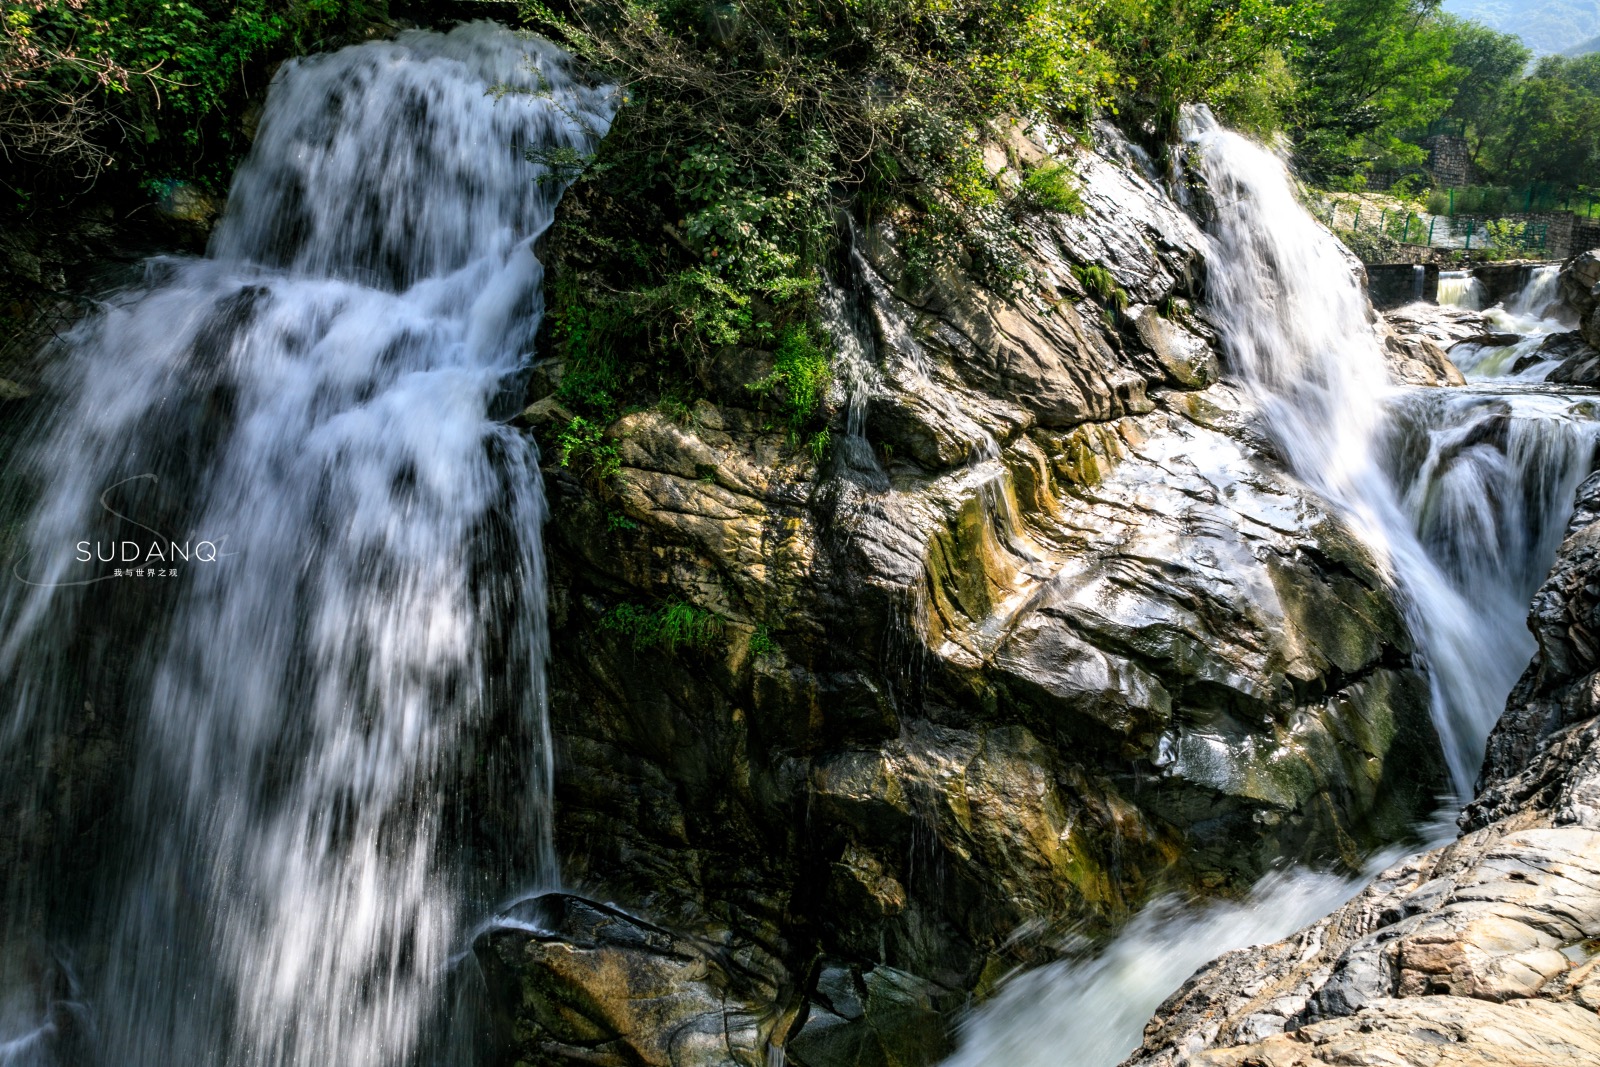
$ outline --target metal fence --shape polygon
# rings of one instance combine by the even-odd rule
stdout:
[[[1520,215],[1487,216],[1435,214],[1423,211],[1408,211],[1379,207],[1359,201],[1332,201],[1322,206],[1321,218],[1332,229],[1386,236],[1402,244],[1446,249],[1552,253],[1552,224],[1569,231],[1572,224],[1547,217]]]

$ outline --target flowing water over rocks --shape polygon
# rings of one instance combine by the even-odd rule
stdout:
[[[1036,289],[1004,301],[955,273],[911,283],[891,224],[881,222],[843,240],[829,322],[853,334],[835,416],[851,443],[824,466],[786,444],[746,388],[765,368],[715,359],[688,416],[639,410],[612,428],[621,468],[605,492],[551,468],[552,721],[560,753],[557,836],[574,885],[603,904],[560,906],[543,925],[511,919],[476,944],[520,1057],[661,1062],[663,1031],[683,1035],[698,1062],[757,1063],[765,1046],[800,1064],[927,1061],[945,1047],[943,1016],[1014,969],[1059,959],[1063,939],[1103,936],[1165,889],[1242,891],[1287,858],[1360,865],[1369,851],[1409,834],[1449,785],[1410,628],[1380,564],[1323,496],[1286,471],[1251,391],[1219,382],[1218,330],[1195,302],[1210,250],[1196,222],[1145,176],[1113,130],[1094,149],[1066,148],[1081,178],[1086,214],[1031,216],[1023,229]],[[619,604],[692,604],[724,619],[727,647],[679,655],[643,652],[600,623]],[[1124,311],[1096,299],[1073,269],[1101,264],[1128,300]],[[561,427],[560,404],[544,396],[524,416],[542,434]],[[1037,162],[1051,141],[1016,135],[1011,152]],[[563,263],[559,224],[550,253]]]
[[[610,118],[610,93],[575,83],[563,53],[484,23],[443,35],[420,32],[290,64],[275,83],[257,138],[206,259],[151,261],[144,285],[118,295],[66,340],[55,390],[60,400],[27,470],[35,511],[4,607],[4,794],[6,883],[0,1061],[128,1064],[404,1064],[419,1052],[443,1003],[447,969],[473,922],[507,892],[554,883],[544,685],[543,493],[532,445],[490,417],[521,391],[519,373],[539,322],[542,271],[531,244],[550,223],[560,189],[536,184],[528,146],[589,146]]]
[[[1430,679],[1434,718],[1450,763],[1457,798],[1469,798],[1488,733],[1536,645],[1524,624],[1527,603],[1543,579],[1565,530],[1577,487],[1592,468],[1599,429],[1592,400],[1493,378],[1512,361],[1474,361],[1463,366],[1475,384],[1463,388],[1409,389],[1391,386],[1384,343],[1372,325],[1349,255],[1297,205],[1283,165],[1264,149],[1217,127],[1201,114],[1189,118],[1190,165],[1204,183],[1213,248],[1208,279],[1208,313],[1225,342],[1228,366],[1257,398],[1268,431],[1295,472],[1337,504],[1399,588]],[[1139,973],[1142,955],[1161,953],[1147,923],[1136,922],[1103,952],[1026,977],[969,1021],[963,1050],[953,1062],[965,1065],[1049,1062],[1063,1041],[1090,1042],[1074,1064],[1110,1067],[1137,1044],[1145,1016],[1188,963],[1295,928],[1306,914],[1357,891],[1360,881],[1273,875],[1234,914],[1170,909],[1159,938],[1184,950],[1146,984],[1131,981],[1125,999],[1137,1005],[1110,1016],[1097,1006],[1103,985]],[[1180,998],[1162,1010],[1182,1024],[1153,1027],[1139,1063],[1177,1064],[1217,1034],[1206,1022],[1216,1001],[1193,1007]],[[1519,297],[1490,313],[1497,328],[1527,332],[1530,351],[1550,332],[1557,271],[1541,267]],[[1232,1005],[1235,1038],[1280,1030],[1306,999],[1291,982],[1273,986],[1277,1013],[1252,1024],[1251,1009]],[[1221,964],[1206,988],[1213,997],[1256,986],[1234,965]],[[1469,286],[1441,286],[1441,298],[1469,301]],[[1479,348],[1469,340],[1458,347],[1476,358]]]
[[[1278,935],[1345,899],[1371,855],[1421,837],[1441,793],[1466,794],[1486,732],[1531,647],[1517,629],[1591,461],[1595,425],[1588,404],[1527,380],[1462,383],[1444,342],[1371,319],[1352,261],[1298,206],[1274,156],[1196,116],[1180,208],[1140,151],[1103,125],[1093,148],[1011,130],[994,170],[1067,157],[1086,210],[1018,221],[1033,287],[1004,300],[950,269],[927,279],[908,269],[893,221],[844,229],[821,306],[837,348],[830,459],[794,446],[750,387],[773,369],[765,352],[719,351],[698,365],[691,407],[631,410],[606,431],[620,469],[602,485],[547,462],[549,522],[533,443],[504,416],[549,439],[564,427],[557,360],[527,368],[540,318],[543,259],[575,271],[529,148],[586,148],[606,127],[613,101],[547,46],[480,25],[444,36],[418,33],[293,65],[280,78],[207,260],[165,260],[70,338],[25,493],[34,512],[5,617],[4,863],[9,871],[0,966],[0,1059],[18,1063],[410,1064],[441,1061],[706,1066],[924,1064],[949,1053],[948,1019],[975,996],[996,998],[969,1026],[959,1063],[1044,1061],[1072,1041],[1089,1067],[1132,1049],[1139,1020],[1192,966],[1225,947]],[[705,647],[644,649],[604,621],[622,606],[714,614],[722,639]],[[578,184],[571,217],[604,207],[592,182]],[[1194,895],[1234,897],[1193,912]]]

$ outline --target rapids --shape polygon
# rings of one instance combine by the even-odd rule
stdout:
[[[1474,364],[1467,388],[1411,388],[1392,385],[1353,257],[1300,205],[1286,164],[1271,151],[1220,126],[1202,108],[1184,118],[1186,164],[1204,184],[1210,249],[1206,313],[1223,340],[1229,374],[1250,392],[1262,413],[1260,421],[1296,475],[1328,499],[1375,553],[1399,591],[1431,686],[1434,724],[1444,744],[1454,786],[1446,814],[1470,796],[1487,736],[1535,646],[1525,624],[1529,601],[1551,565],[1579,483],[1591,468],[1600,429],[1591,397],[1541,388],[1536,379],[1499,377],[1512,363]],[[1195,968],[1231,949],[1281,938],[1344,902],[1366,879],[1293,869],[1268,875],[1242,902],[1196,905],[1165,897],[1146,908],[1109,945],[1068,947],[1064,961],[1018,976],[965,1021],[954,1067],[1026,1067],[1067,1062],[1073,1067],[1112,1067],[1138,1045],[1144,1023]],[[1529,349],[1555,328],[1554,268],[1538,268],[1522,294],[1488,313],[1501,329],[1528,334]],[[1440,299],[1468,306],[1482,304],[1482,286],[1465,276],[1441,279]],[[1435,843],[1452,835],[1448,819],[1418,830]]]
[[[444,35],[418,32],[288,64],[279,75],[207,257],[151,261],[144,284],[117,296],[65,341],[54,414],[26,471],[34,511],[3,618],[3,760],[12,774],[37,774],[25,818],[68,818],[71,803],[105,805],[84,843],[28,856],[27,877],[8,878],[0,966],[0,1063],[93,1062],[130,1067],[281,1064],[400,1065],[416,1058],[442,1005],[449,961],[475,923],[506,894],[554,884],[544,683],[543,495],[533,445],[495,419],[514,398],[542,309],[541,267],[532,250],[561,194],[526,155],[534,147],[588,148],[607,128],[612,93],[577,82],[558,49],[483,22]],[[66,764],[78,711],[121,718],[129,751]],[[81,542],[122,544],[116,567],[74,551]],[[214,558],[171,558],[174,541],[218,545]],[[488,798],[469,821],[459,797]],[[78,797],[60,779],[76,773],[87,783]]]
[[[1570,312],[1560,302],[1557,288],[1559,268],[1554,265],[1532,267],[1526,285],[1508,301],[1484,307],[1485,296],[1481,283],[1468,277],[1465,286],[1455,287],[1447,294],[1442,273],[1439,301],[1482,311],[1489,324],[1503,334],[1519,336],[1512,344],[1487,344],[1465,343],[1452,350],[1451,357],[1470,382],[1511,377],[1532,381],[1542,381],[1560,364],[1560,359],[1533,358],[1535,351],[1548,336],[1575,328]]]

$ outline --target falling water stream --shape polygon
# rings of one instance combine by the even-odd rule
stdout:
[[[587,148],[609,125],[613,94],[579,82],[553,47],[480,23],[444,35],[418,32],[286,66],[206,259],[162,259],[64,342],[51,417],[9,503],[31,510],[0,630],[0,804],[17,833],[0,857],[17,871],[0,898],[0,1064],[401,1066],[426,1061],[452,958],[473,925],[508,894],[554,884],[543,673],[542,492],[531,444],[495,420],[514,400],[543,304],[534,249],[560,194],[526,155],[534,147]],[[1210,191],[1209,309],[1236,378],[1251,392],[1292,470],[1344,513],[1399,588],[1433,686],[1435,715],[1458,794],[1469,790],[1484,737],[1532,647],[1521,621],[1593,451],[1597,426],[1583,402],[1479,366],[1466,390],[1394,388],[1349,259],[1299,205],[1279,159],[1196,113],[1186,127],[1190,165]],[[1132,1048],[1149,1011],[1197,965],[1230,947],[1281,935],[1339,903],[1356,882],[1303,869],[1272,875],[1245,900],[1197,909],[1166,900],[1145,911],[1107,950],[1020,977],[970,1022],[956,1064],[1035,1064],[1110,1065]],[[850,378],[850,433],[859,437],[865,379]],[[1507,315],[1543,316],[1535,293]],[[829,314],[860,314],[830,289]]]
[[[1481,282],[1469,276],[1465,284],[1456,283],[1446,289],[1442,273],[1438,302],[1481,311],[1485,322],[1502,335],[1491,343],[1466,342],[1451,349],[1451,359],[1470,381],[1486,381],[1511,377],[1531,382],[1543,381],[1560,363],[1560,358],[1545,358],[1539,347],[1550,335],[1574,329],[1576,324],[1560,301],[1558,289],[1559,268],[1553,265],[1531,267],[1526,284],[1507,301],[1486,306],[1487,296]],[[1516,336],[1515,342],[1503,343],[1506,337]]]
[[[7,878],[0,960],[0,1063],[93,1063],[123,1067],[406,1064],[420,1055],[450,961],[472,923],[506,893],[553,883],[544,692],[543,497],[532,444],[494,419],[515,398],[543,303],[533,242],[549,224],[560,192],[526,156],[532,146],[588,147],[610,122],[612,94],[577,82],[558,49],[484,23],[441,34],[419,32],[292,63],[279,74],[207,258],[154,260],[143,284],[116,297],[65,342],[56,409],[26,473],[34,514],[2,617],[3,749],[18,826],[63,826],[19,845],[35,875]],[[117,724],[87,737],[82,722]]]
[[[1276,155],[1195,111],[1184,122],[1187,164],[1207,190],[1208,315],[1222,337],[1230,372],[1249,392],[1293,473],[1331,502],[1373,551],[1399,593],[1432,688],[1433,719],[1445,748],[1457,801],[1470,794],[1487,735],[1535,648],[1524,622],[1529,602],[1554,557],[1578,484],[1591,468],[1599,432],[1591,397],[1563,395],[1527,378],[1511,380],[1480,367],[1467,388],[1410,389],[1393,385],[1352,257],[1298,204],[1286,166]],[[1158,900],[1107,946],[1018,977],[967,1020],[952,1067],[1112,1067],[1136,1047],[1151,1013],[1194,969],[1227,950],[1282,937],[1340,904],[1359,888],[1364,878],[1290,869],[1265,878],[1244,901],[1194,905]],[[1533,335],[1532,344],[1559,326],[1551,318],[1552,269],[1535,271],[1528,288],[1489,317],[1500,329]],[[1481,303],[1481,285],[1455,280],[1440,292],[1460,303]],[[1435,841],[1451,830],[1448,819],[1424,830]]]

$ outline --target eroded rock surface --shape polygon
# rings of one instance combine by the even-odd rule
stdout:
[[[1600,1064],[1600,791],[1600,657],[1600,475],[1581,486],[1574,517],[1552,573],[1534,600],[1529,619],[1540,648],[1491,738],[1478,797],[1463,816],[1459,840],[1390,868],[1341,910],[1282,943],[1229,953],[1198,974],[1162,1006],[1127,1067],[1385,1065],[1503,1064]]]
[[[1564,361],[1548,376],[1550,381],[1591,386],[1600,384],[1600,248],[1578,254],[1563,265],[1559,280],[1560,297],[1578,322],[1578,330],[1552,336],[1545,344],[1544,358],[1559,358]]]
[[[1563,265],[1559,283],[1562,298],[1578,317],[1580,334],[1590,346],[1600,349],[1600,248],[1580,253]]]
[[[1458,306],[1414,302],[1385,313],[1381,316],[1386,327],[1385,348],[1392,374],[1401,383],[1420,386],[1457,386],[1465,384],[1465,378],[1447,356],[1451,347],[1466,342],[1478,344],[1514,341],[1515,337],[1492,334],[1487,321],[1479,312]]]
[[[1282,856],[1352,859],[1427,809],[1445,778],[1405,623],[1373,559],[1313,494],[1282,471],[1242,395],[1223,382],[1215,335],[1198,310],[1206,244],[1194,221],[1140,174],[1131,149],[1111,139],[1074,157],[1087,213],[1033,216],[1023,223],[1036,289],[1005,301],[952,274],[910,286],[889,223],[856,235],[840,262],[832,453],[822,464],[788,437],[748,386],[766,371],[750,353],[724,353],[701,369],[706,396],[686,409],[633,412],[608,430],[621,470],[601,483],[547,466],[559,843],[570,882],[694,943],[760,945],[773,970],[734,999],[756,1035],[801,1065],[922,1063],[942,1050],[944,1014],[1019,964],[1048,960],[1064,930],[1108,930],[1159,889],[1246,886]],[[634,1062],[744,1062],[745,1037],[681,1059],[628,1038],[634,994],[578,966],[561,972],[595,1001],[583,1018],[613,1020],[561,1034],[553,1022],[511,1030],[512,1053],[533,1062],[590,1058],[590,1046]],[[619,608],[713,613],[718,639],[662,648],[617,624]],[[570,935],[511,931],[503,980],[568,959]],[[710,1032],[691,1018],[731,985],[719,978],[685,999],[684,1034]],[[552,435],[567,417],[548,396],[526,414],[538,433]],[[1117,291],[1086,289],[1082,267],[1106,269]],[[633,956],[625,971],[665,976],[671,967]],[[1018,139],[1013,155],[1043,154],[1042,145]]]

